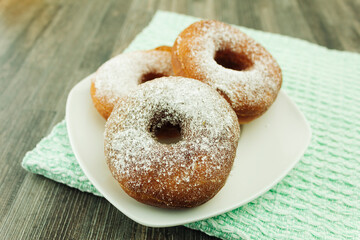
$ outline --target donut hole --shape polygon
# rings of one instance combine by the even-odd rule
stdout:
[[[164,113],[159,113],[151,120],[150,131],[151,135],[155,138],[155,140],[163,144],[173,144],[178,142],[182,140],[182,131],[181,126],[179,122],[174,120],[175,118]]]
[[[140,84],[144,83],[148,81],[154,80],[154,79],[166,76],[165,74],[153,72],[149,72],[144,74],[143,74],[140,80]]]
[[[173,144],[179,142],[182,138],[181,132],[181,128],[179,124],[174,125],[170,123],[166,123],[160,127],[156,127],[154,130],[154,134],[157,141],[164,144]]]
[[[216,51],[214,58],[214,59],[217,63],[225,68],[226,68],[238,71],[242,71],[247,69],[253,65],[252,61],[246,56],[245,55],[241,53],[237,53],[229,49],[223,49],[225,50],[220,50]]]

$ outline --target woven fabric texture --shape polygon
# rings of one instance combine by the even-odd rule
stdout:
[[[302,40],[240,27],[246,33],[255,39],[268,49],[278,61],[283,71],[283,89],[297,105],[310,123],[313,136],[309,148],[296,166],[280,183],[257,199],[233,211],[205,220],[185,225],[190,228],[200,230],[210,235],[226,239],[360,239],[360,64],[360,54],[331,50]],[[54,127],[51,133],[38,144],[35,149],[27,153],[22,163],[23,168],[84,191],[100,195],[83,174],[72,152],[67,134],[66,123],[63,121]],[[197,18],[166,12],[158,12],[149,25],[134,40],[126,51],[149,49],[162,45],[171,45],[180,31],[193,22],[198,20]]]

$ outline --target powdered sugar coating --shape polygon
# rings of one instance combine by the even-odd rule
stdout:
[[[232,166],[240,133],[240,130],[236,115],[227,102],[214,90],[208,86],[196,80],[179,77],[160,78],[143,84],[126,97],[121,100],[106,123],[105,140],[105,153],[108,164],[114,176],[129,195],[142,202],[157,206],[168,207],[190,207],[198,205],[212,198],[221,188],[224,184]],[[162,144],[155,139],[151,131],[152,125],[163,124],[167,122],[180,125],[181,129],[182,140],[173,144]]]
[[[239,117],[239,119],[261,114],[266,111],[275,100],[282,83],[282,79],[281,70],[275,59],[259,44],[238,29],[217,21],[208,20],[197,22],[191,25],[180,34],[176,40],[173,49],[173,62],[175,74],[200,80],[210,85],[221,93],[229,102]],[[247,58],[252,65],[241,71],[226,68],[216,62],[214,58],[217,52],[225,50],[236,53]]]
[[[105,62],[97,71],[93,80],[95,91],[94,96],[102,107],[112,109],[117,100],[125,95],[140,84],[143,76],[149,73],[155,73],[159,75],[166,76],[172,75],[171,56],[170,52],[166,51],[152,50],[147,51],[140,51],[121,54]]]

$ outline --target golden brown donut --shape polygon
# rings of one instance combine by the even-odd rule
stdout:
[[[172,58],[173,69],[175,75],[187,77],[196,79],[208,84],[218,91],[231,105],[238,117],[240,123],[246,123],[262,115],[271,105],[275,100],[282,84],[282,75],[281,70],[277,62],[266,49],[238,29],[224,23],[212,20],[205,20],[194,23],[181,32],[177,38],[173,47]]]
[[[153,50],[145,51],[139,51],[121,54],[104,63],[97,71],[92,81],[90,91],[93,102],[95,107],[102,116],[106,119],[109,117],[117,100],[142,83],[160,77],[173,75],[171,63],[171,47],[166,46],[162,46]]]
[[[105,152],[106,160],[112,174],[126,193],[138,201],[150,205],[167,208],[187,208],[197,206],[209,200],[223,187],[232,167],[240,134],[240,130],[236,114],[224,98],[209,86],[193,79],[178,77],[163,77],[143,84],[126,96],[120,99],[105,126]],[[168,135],[165,143],[163,137],[170,131],[171,140]]]

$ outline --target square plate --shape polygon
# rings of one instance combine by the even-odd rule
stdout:
[[[91,75],[76,85],[69,94],[66,107],[66,121],[70,142],[76,158],[85,174],[92,183],[107,200],[128,217],[141,224],[153,227],[164,227],[180,225],[208,218],[237,208],[251,201],[267,191],[281,180],[295,165],[303,155],[311,139],[311,131],[308,123],[296,106],[284,92],[280,91],[277,99],[268,111],[260,118],[242,127],[241,135],[233,168],[225,185],[215,197],[203,205],[194,208],[181,210],[163,209],[146,205],[138,202],[130,197],[123,191],[118,183],[112,176],[106,164],[104,154],[104,137],[103,137],[105,121],[98,113],[93,104],[90,94]]]

